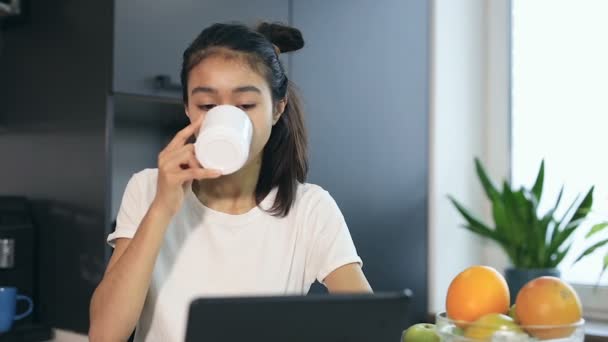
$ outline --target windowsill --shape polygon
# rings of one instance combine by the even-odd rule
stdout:
[[[602,342],[608,341],[608,322],[602,321],[598,321],[588,320],[585,324],[585,333],[586,337],[585,342],[597,342],[604,341]]]

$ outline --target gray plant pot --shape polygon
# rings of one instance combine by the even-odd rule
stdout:
[[[545,276],[549,276],[560,277],[560,271],[555,268],[529,269],[511,268],[506,269],[505,277],[508,284],[511,297],[511,303],[512,305],[515,301],[518,293],[521,288],[528,282],[538,277]]]

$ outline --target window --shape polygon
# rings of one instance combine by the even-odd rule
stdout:
[[[511,172],[514,185],[529,184],[534,181],[541,159],[545,159],[546,167],[545,190],[541,208],[546,208],[554,203],[561,185],[566,185],[562,204],[572,202],[576,193],[584,193],[591,185],[595,185],[594,199],[595,219],[608,219],[608,46],[606,42],[608,35],[608,0],[512,0],[511,102],[512,140]],[[590,241],[583,241],[588,226],[573,239],[573,249],[561,265],[562,277],[570,283],[577,284],[586,309],[606,310],[608,303],[600,301],[606,300],[608,289],[608,273],[601,279],[602,291],[588,291],[590,286],[596,284],[604,256],[608,251],[607,246],[572,267],[573,260]],[[608,237],[607,231],[596,238]]]

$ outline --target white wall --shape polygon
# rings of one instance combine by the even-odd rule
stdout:
[[[429,312],[445,311],[445,298],[450,281],[466,267],[477,264],[491,265],[502,271],[506,263],[504,256],[495,244],[482,240],[459,226],[463,221],[446,197],[450,193],[467,207],[487,219],[488,204],[474,170],[473,157],[480,157],[490,174],[501,179],[507,176],[509,156],[509,136],[508,63],[504,63],[510,47],[498,45],[509,39],[495,40],[497,36],[507,34],[505,22],[508,18],[508,0],[435,0],[433,4],[432,33],[431,104],[430,180],[429,265],[429,283],[430,287]]]
[[[448,0],[434,0],[432,23],[432,44],[430,136],[430,174],[429,269],[429,312],[440,312],[445,310],[445,297],[450,280],[461,270],[472,264],[479,263],[481,255],[478,239],[459,226],[461,219],[447,198],[447,194],[453,195],[469,208],[480,208],[482,199],[480,189],[474,178],[473,158],[483,153],[483,109],[484,57],[483,17],[484,13],[483,0],[460,1]]]
[[[484,96],[485,100],[484,148],[483,159],[487,172],[495,180],[510,179],[511,140],[510,111],[511,104],[510,95],[511,84],[510,77],[510,0],[493,0],[484,2],[486,6],[485,23],[485,78]],[[491,266],[502,272],[510,264],[505,254],[495,243],[484,241],[482,260],[484,264]],[[485,218],[489,220],[490,206],[488,200],[484,200]]]

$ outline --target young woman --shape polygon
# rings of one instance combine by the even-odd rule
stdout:
[[[263,23],[255,29],[236,24],[214,24],[203,31],[184,52],[181,77],[185,110],[191,124],[178,133],[159,155],[157,169],[147,169],[133,175],[126,188],[118,215],[116,229],[107,240],[115,248],[103,279],[93,295],[90,311],[91,323],[89,332],[91,341],[109,341],[126,340],[137,327],[135,341],[184,341],[188,307],[191,300],[203,296],[229,296],[306,294],[315,279],[324,284],[331,293],[348,292],[371,292],[370,287],[361,269],[361,263],[341,212],[332,197],[320,187],[305,182],[308,167],[306,133],[299,99],[279,60],[279,54],[301,49],[304,43],[299,30],[282,25]],[[221,175],[218,171],[202,168],[195,157],[193,145],[187,142],[196,134],[208,110],[222,104],[237,106],[247,113],[254,127],[249,161],[234,174]]]

